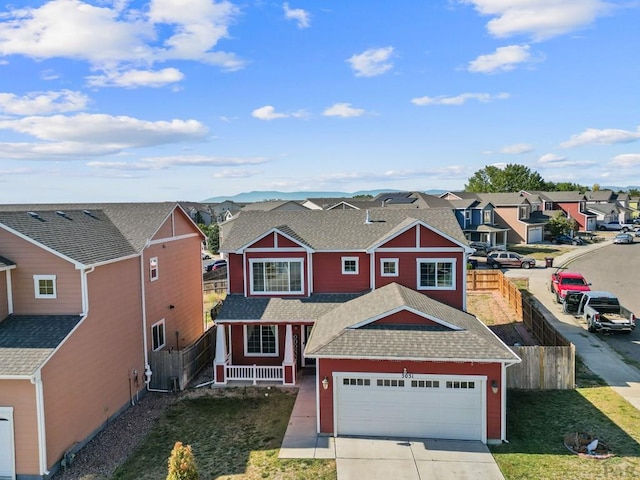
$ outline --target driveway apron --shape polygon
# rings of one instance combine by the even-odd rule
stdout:
[[[337,437],[335,441],[337,476],[338,480],[467,480],[505,480],[486,445],[476,441],[466,441],[422,439],[341,437]]]

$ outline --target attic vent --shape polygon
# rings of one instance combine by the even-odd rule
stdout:
[[[65,218],[67,218],[66,213],[62,211],[56,211],[55,213],[59,216]]]
[[[365,224],[371,224],[370,211],[368,210],[366,210]]]
[[[33,218],[39,219],[39,214],[36,212],[30,211],[26,212]]]
[[[82,213],[92,218],[96,219],[97,217],[89,210],[82,210]]]

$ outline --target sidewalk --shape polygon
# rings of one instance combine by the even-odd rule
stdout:
[[[576,351],[589,369],[600,377],[616,391],[634,406],[640,410],[640,370],[626,363],[622,357],[597,335],[587,332],[586,327],[577,319],[572,316],[562,313],[561,306],[555,303],[549,289],[550,275],[557,268],[569,267],[571,261],[594,250],[610,245],[612,241],[606,241],[601,243],[581,247],[554,258],[554,268],[544,268],[544,262],[538,262],[538,268],[522,271],[508,271],[506,276],[515,277],[527,276],[529,280],[529,290],[534,296],[541,310],[547,319],[561,334],[575,345]]]

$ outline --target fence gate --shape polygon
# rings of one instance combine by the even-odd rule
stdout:
[[[206,366],[212,363],[215,352],[215,327],[208,330],[192,345],[180,350],[165,350],[149,353],[149,363],[152,373],[150,388],[169,391],[179,391],[184,390],[190,381]]]

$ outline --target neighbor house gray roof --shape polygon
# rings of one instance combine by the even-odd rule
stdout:
[[[12,261],[4,257],[0,256],[0,269],[6,269],[10,267],[15,266],[15,263]]]
[[[459,225],[451,208],[415,209],[378,208],[370,211],[352,210],[323,210],[267,212],[242,212],[235,218],[227,223],[229,229],[223,237],[220,252],[234,252],[244,248],[274,228],[291,230],[306,245],[317,251],[365,251],[387,238],[401,227],[417,221],[423,222],[442,234],[463,245],[467,245],[467,241]],[[371,223],[365,223],[368,215]]]
[[[578,202],[587,200],[585,194],[577,191],[556,191],[548,192],[535,192],[540,198],[547,201],[560,202]]]
[[[216,322],[258,320],[278,323],[297,321],[314,321],[322,315],[342,304],[355,298],[362,294],[314,294],[309,297],[287,298],[269,298],[245,297],[241,295],[227,295],[216,318]]]
[[[44,316],[12,315],[0,322],[0,376],[29,376],[34,374],[44,363],[54,351],[80,321],[81,316]]]
[[[140,253],[173,211],[179,205],[171,202],[157,203],[50,204],[0,205],[0,227],[5,226],[83,265],[90,265]]]
[[[395,283],[394,282],[341,305],[319,318],[316,322],[306,347],[305,354],[313,357],[392,358],[404,358],[452,360],[501,361],[519,361],[518,357],[496,336],[474,316],[435,300],[421,293]],[[403,325],[365,324],[371,320],[376,320],[398,311],[407,309],[441,325],[437,327],[426,325]]]
[[[281,209],[284,207],[290,207],[299,210],[305,209],[308,207],[304,207],[301,202],[296,201],[292,200],[266,200],[268,201],[263,201],[251,203],[246,204],[242,209],[242,211],[259,211],[263,212]]]

